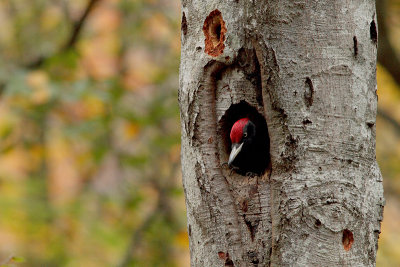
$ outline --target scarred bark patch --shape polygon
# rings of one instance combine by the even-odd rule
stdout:
[[[225,34],[227,31],[224,20],[223,20],[221,12],[217,9],[210,13],[204,21],[203,30],[205,37],[205,52],[211,56],[216,57],[222,54],[224,50],[225,46],[224,42],[225,40]]]
[[[218,257],[223,260],[225,260],[225,262],[224,266],[234,266],[234,264],[232,260],[230,258],[229,253],[225,253],[221,251],[219,252],[218,253]]]

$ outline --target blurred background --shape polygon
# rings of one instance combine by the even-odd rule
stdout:
[[[179,111],[177,99],[180,50],[180,0],[0,0],[0,266],[189,266],[189,247],[186,229],[186,216],[180,169],[180,134]],[[384,178],[386,204],[379,245],[377,266],[400,266],[400,5],[400,0],[378,0],[379,20],[379,50],[378,83],[379,106],[377,122],[377,156]]]

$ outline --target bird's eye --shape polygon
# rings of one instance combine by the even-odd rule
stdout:
[[[247,133],[244,133],[243,136],[245,138],[247,138]]]

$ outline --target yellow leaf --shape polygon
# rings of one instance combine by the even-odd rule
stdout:
[[[138,134],[140,129],[138,125],[134,123],[129,123],[129,122],[124,125],[124,135],[127,140],[135,138]]]
[[[180,246],[182,248],[188,248],[189,246],[189,242],[188,233],[185,231],[181,231],[176,235],[176,239],[175,240],[178,246]]]
[[[382,66],[378,65],[377,70],[377,79],[378,91],[377,91],[379,99],[378,104],[379,108],[385,111],[398,121],[400,121],[400,105],[398,104],[400,101],[400,88],[398,88],[392,77],[390,75]]]

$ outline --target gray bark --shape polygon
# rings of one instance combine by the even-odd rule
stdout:
[[[181,109],[183,186],[185,191],[192,266],[374,266],[384,202],[381,175],[375,157],[375,123],[377,103],[376,86],[376,63],[377,43],[375,1],[369,0],[337,1],[312,1],[300,0],[252,1],[182,0],[182,48],[179,99]],[[231,171],[224,165],[229,155],[229,119],[231,106],[246,103],[266,119],[269,131],[271,163],[264,175],[252,177],[240,175]]]

